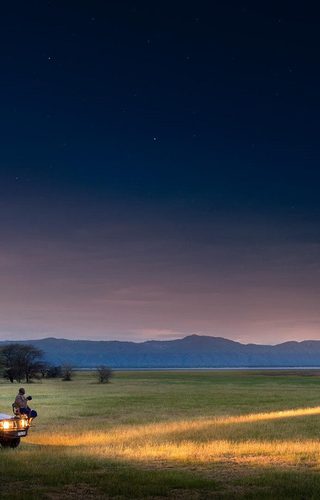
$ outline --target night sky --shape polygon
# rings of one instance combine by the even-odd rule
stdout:
[[[0,195],[0,339],[55,337],[128,340],[171,339],[194,333],[221,336],[244,342],[271,343],[320,337],[320,214],[319,191],[320,41],[318,12],[300,3],[218,2],[43,1],[13,2],[1,12]]]

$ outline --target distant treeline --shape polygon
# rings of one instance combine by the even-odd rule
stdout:
[[[3,377],[12,383],[16,382],[20,383],[24,381],[29,383],[35,380],[54,378],[59,378],[64,381],[70,381],[73,379],[74,369],[72,365],[68,363],[61,365],[55,365],[47,363],[44,359],[44,352],[40,349],[30,344],[11,343],[4,346],[0,350],[0,366],[2,370]],[[109,382],[112,375],[112,369],[103,365],[98,365],[95,369],[98,382],[103,383]]]

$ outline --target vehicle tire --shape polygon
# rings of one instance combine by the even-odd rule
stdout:
[[[6,447],[15,448],[20,444],[20,438],[15,438],[11,439],[0,439],[0,444],[2,447]]]

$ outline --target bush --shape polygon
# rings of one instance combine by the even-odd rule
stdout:
[[[71,365],[67,364],[66,364],[61,367],[62,380],[65,381],[71,381],[73,376],[73,368]]]
[[[48,366],[45,373],[45,377],[48,378],[55,378],[62,377],[62,367],[60,366]]]
[[[112,369],[108,367],[103,365],[101,365],[96,368],[96,372],[99,383],[109,383],[111,378],[113,374]]]

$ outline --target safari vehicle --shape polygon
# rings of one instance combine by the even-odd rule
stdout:
[[[17,447],[20,443],[21,437],[25,437],[28,433],[30,427],[30,423],[27,417],[23,415],[19,416],[11,416],[6,414],[0,413],[0,445],[3,447],[9,447],[13,448]]]

